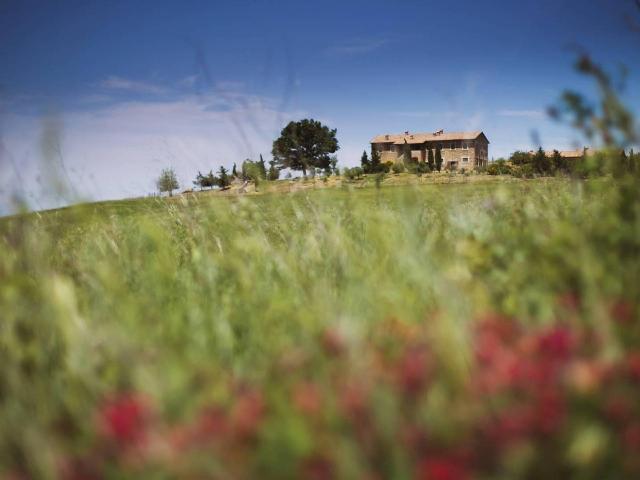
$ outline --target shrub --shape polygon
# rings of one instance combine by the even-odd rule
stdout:
[[[510,165],[503,159],[499,159],[493,162],[492,162],[487,166],[486,170],[487,174],[492,175],[508,175],[512,173],[512,169]]]
[[[403,163],[398,162],[392,164],[391,169],[394,174],[399,174],[405,172],[406,169]]]

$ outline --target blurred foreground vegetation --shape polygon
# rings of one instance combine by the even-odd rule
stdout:
[[[72,208],[4,219],[0,224],[0,473],[11,478],[560,478],[633,478],[640,474],[640,332],[638,321],[640,266],[640,184],[637,173],[611,171],[602,176],[580,180],[561,178],[480,183],[352,189],[348,187],[252,197],[192,197],[188,199],[154,199]]]

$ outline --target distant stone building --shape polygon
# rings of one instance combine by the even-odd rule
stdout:
[[[578,160],[583,158],[594,154],[595,150],[591,148],[585,147],[581,149],[571,150],[565,150],[559,151],[560,156],[567,159],[572,160]],[[547,150],[544,154],[548,157],[553,157],[555,150]],[[537,152],[532,150],[528,152],[533,155]]]
[[[488,147],[490,142],[482,131],[447,133],[441,130],[433,133],[423,133],[385,134],[376,136],[371,140],[372,150],[376,150],[380,153],[381,161],[394,163],[403,161],[409,152],[412,159],[419,162],[425,162],[428,158],[428,150],[433,149],[435,158],[435,149],[440,148],[443,161],[443,169],[473,169],[486,166],[488,162]]]

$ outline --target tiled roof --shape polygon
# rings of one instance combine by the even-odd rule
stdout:
[[[404,144],[405,142],[409,144],[417,144],[429,141],[446,141],[469,140],[474,140],[484,133],[480,131],[474,131],[472,132],[458,132],[434,133],[419,133],[387,134],[379,135],[373,138],[370,143],[385,143]]]

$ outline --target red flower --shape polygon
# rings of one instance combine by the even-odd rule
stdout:
[[[329,328],[324,331],[322,338],[322,345],[326,353],[332,356],[339,356],[344,352],[345,348],[345,342],[342,336],[337,329],[333,328]]]
[[[231,415],[231,419],[234,431],[239,438],[248,438],[252,437],[256,434],[265,413],[265,406],[263,398],[260,392],[256,391],[248,391],[239,395],[239,398],[232,409]]]
[[[422,348],[415,348],[407,351],[400,362],[398,373],[398,377],[400,384],[405,392],[411,395],[416,395],[425,387],[430,375],[429,356],[426,350]]]
[[[537,400],[533,412],[533,425],[539,433],[549,435],[558,430],[564,420],[566,410],[565,403],[559,393],[554,391],[546,391],[541,394]]]
[[[302,473],[301,478],[313,480],[329,480],[336,477],[335,476],[334,466],[331,460],[321,455],[314,455],[305,460],[302,465]]]
[[[448,456],[440,456],[436,457],[428,458],[420,463],[418,467],[418,471],[416,477],[420,480],[464,480],[470,477],[465,465],[458,459]]]
[[[140,443],[145,440],[148,421],[150,414],[148,406],[140,397],[134,394],[123,394],[106,402],[101,408],[99,414],[101,429],[104,435],[108,438],[115,441],[121,446],[128,446]]]
[[[538,349],[540,353],[548,356],[553,359],[560,360],[564,360],[568,359],[572,352],[575,344],[575,339],[571,331],[567,327],[558,326],[540,335],[538,342]]]
[[[626,364],[628,372],[631,378],[636,381],[640,381],[640,352],[632,352],[628,354],[626,360]]]
[[[321,394],[316,384],[312,383],[303,383],[295,387],[293,394],[293,404],[301,411],[309,415],[317,414],[321,408]]]

